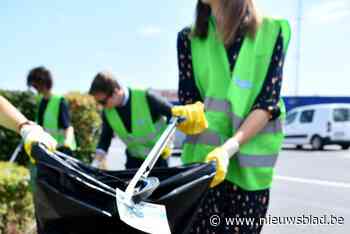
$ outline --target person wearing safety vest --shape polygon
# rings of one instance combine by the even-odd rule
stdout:
[[[201,132],[207,126],[205,120],[203,103],[198,103],[191,105],[174,107],[168,102],[155,94],[149,90],[144,90],[124,87],[114,78],[113,74],[106,72],[100,72],[95,77],[91,85],[89,92],[95,99],[100,104],[104,107],[102,117],[103,122],[102,127],[102,131],[94,159],[92,165],[102,169],[106,169],[106,156],[114,134],[116,134],[126,146],[126,154],[127,158],[125,166],[127,169],[134,168],[139,168],[163,132],[166,126],[166,119],[170,119],[171,116],[183,116],[187,120],[179,125],[180,129],[189,134]],[[171,149],[168,145],[154,166],[159,167],[167,167],[167,159],[171,153]]]
[[[36,122],[41,126],[54,137],[57,141],[59,150],[70,154],[75,151],[77,147],[74,134],[74,130],[70,122],[70,118],[69,109],[67,104],[63,96],[54,94],[52,92],[53,81],[52,76],[50,72],[47,68],[43,67],[37,67],[32,69],[29,73],[27,77],[27,85],[36,89],[39,94],[38,99],[39,103],[39,107],[37,111],[36,118]]]
[[[289,44],[291,33],[289,23],[285,20],[259,16],[253,0],[199,0],[197,4],[196,20],[192,27],[187,27],[178,33],[179,99],[182,104],[193,103],[197,101],[204,101],[206,118],[208,122],[208,129],[199,134],[186,137],[182,157],[183,163],[203,162],[216,161],[216,174],[211,184],[212,188],[204,200],[193,223],[191,233],[260,233],[263,225],[259,218],[265,217],[268,208],[270,188],[273,180],[274,169],[283,140],[282,123],[285,116],[285,109],[280,94],[284,60]],[[213,214],[222,220],[226,218],[251,218],[255,222],[251,224],[235,222],[228,226],[223,222],[219,225],[212,224]]]

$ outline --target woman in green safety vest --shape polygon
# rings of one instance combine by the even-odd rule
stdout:
[[[188,163],[216,160],[217,172],[211,184],[212,188],[202,203],[192,227],[191,233],[260,233],[263,223],[260,219],[265,217],[268,208],[270,187],[273,179],[274,168],[283,138],[281,123],[285,114],[284,104],[280,98],[280,93],[284,59],[286,54],[290,38],[290,30],[289,23],[285,20],[259,16],[255,7],[253,0],[198,0],[195,24],[184,29],[178,34],[179,98],[181,103],[186,104],[200,101],[204,102],[206,118],[208,122],[208,128],[200,134],[190,136],[186,138],[181,161]],[[233,221],[229,226],[223,222],[218,225],[217,220],[226,218],[240,218],[243,223]],[[244,218],[250,218],[254,223],[245,222]]]
[[[71,150],[72,151],[76,150],[76,144],[74,134],[74,130],[70,123],[70,119],[69,110],[68,106],[63,96],[53,94],[52,91],[53,80],[50,71],[44,67],[36,67],[30,71],[27,77],[27,85],[30,87],[34,87],[38,92],[40,96],[39,99],[39,106],[36,117],[36,122],[40,125],[47,131],[57,140],[59,149],[67,153],[71,154]]]
[[[110,72],[100,72],[95,77],[91,85],[89,93],[104,107],[102,118],[103,120],[102,131],[94,159],[92,165],[102,169],[106,169],[106,155],[110,146],[114,134],[118,136],[121,141],[125,143],[126,147],[125,153],[127,158],[125,166],[127,169],[134,168],[139,168],[163,132],[166,126],[165,118],[169,119],[173,115],[186,117],[186,120],[178,128],[189,134],[200,132],[206,127],[203,104],[199,103],[191,105],[173,107],[170,103],[149,90],[144,90],[122,87]],[[157,160],[155,167],[167,167],[167,157],[170,156],[171,151],[168,146],[161,155],[163,156]]]

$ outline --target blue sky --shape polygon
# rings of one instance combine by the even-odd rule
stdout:
[[[8,0],[0,0],[0,26],[1,30],[0,45],[0,68],[1,74],[0,89],[26,89],[25,81],[28,70],[35,66],[44,65],[51,69],[55,79],[55,92],[62,93],[73,90],[86,91],[94,75],[101,70],[111,70],[123,84],[132,86],[173,89],[177,87],[178,77],[176,53],[176,37],[179,30],[192,22],[196,0],[155,0],[151,1],[121,0],[87,1],[80,0],[70,1],[66,0],[54,1],[34,0],[30,1]],[[303,7],[299,91],[299,95],[350,95],[350,68],[349,63],[350,47],[349,43],[350,35],[350,0],[303,0]],[[293,29],[293,36],[285,67],[283,95],[295,95],[296,28],[297,0],[256,0],[264,13],[271,15],[284,17],[290,19]]]

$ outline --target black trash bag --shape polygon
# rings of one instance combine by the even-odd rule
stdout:
[[[117,209],[115,194],[102,186],[81,175],[80,171],[113,188],[117,187],[124,191],[137,170],[111,171],[102,171],[83,164],[74,159],[70,160],[57,154],[55,156],[65,160],[66,166],[51,156],[42,146],[33,146],[33,154],[36,158],[38,170],[37,169],[36,188],[34,198],[36,215],[39,233],[52,234],[87,234],[144,233],[129,226],[120,220]],[[187,233],[199,207],[209,189],[209,185],[215,173],[215,165],[202,163],[169,168],[153,168],[150,175],[158,178],[161,183],[146,201],[167,206],[166,207],[171,233]]]

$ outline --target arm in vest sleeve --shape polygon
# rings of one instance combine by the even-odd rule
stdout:
[[[104,112],[102,115],[103,124],[102,122],[102,131],[95,153],[94,158],[91,164],[91,166],[96,167],[102,169],[106,169],[106,156],[109,148],[111,144],[111,141],[113,137],[113,131],[111,127],[109,125],[106,118]]]
[[[270,121],[273,121],[279,118],[281,114],[281,109],[278,104],[280,100],[280,93],[282,85],[283,73],[283,66],[285,57],[282,32],[280,32],[276,43],[272,57],[271,63],[270,63],[267,75],[262,88],[257,98],[256,98],[254,106],[253,105],[252,110],[257,109],[261,109],[265,110],[269,112],[271,116]]]
[[[63,148],[67,148],[71,151],[75,151],[77,147],[75,138],[74,129],[72,125],[71,124],[70,118],[69,107],[64,97],[62,97],[60,101],[59,108],[58,127],[59,129],[63,129]]]
[[[170,102],[161,96],[150,90],[147,90],[146,92],[146,96],[147,100],[150,110],[152,117],[153,122],[155,122],[160,119],[163,115],[164,116],[169,120],[171,117],[171,110],[173,106]]]
[[[147,101],[149,105],[152,118],[153,122],[157,121],[164,116],[166,117],[168,121],[169,121],[172,115],[171,110],[173,106],[168,100],[150,90],[146,90],[146,95]],[[161,157],[165,160],[171,156],[173,147],[173,143],[171,140],[167,146],[166,146],[161,154]]]
[[[190,42],[191,27],[186,27],[178,33],[177,40],[177,57],[179,74],[178,93],[178,97],[180,104],[185,105],[194,103],[198,101],[204,102],[196,85],[193,68],[192,63],[191,40]]]
[[[71,127],[71,120],[69,111],[69,107],[67,102],[63,96],[60,101],[59,112],[59,118],[58,127],[61,129],[65,129],[69,128],[70,125]]]
[[[178,94],[180,103],[184,105],[172,108],[172,112],[174,116],[182,116],[188,119],[178,127],[180,130],[189,135],[193,135],[198,134],[204,131],[208,127],[208,123],[205,116],[201,114],[202,109],[204,110],[203,100],[200,96],[198,88],[196,86],[192,66],[191,52],[190,43],[189,35],[191,31],[191,27],[186,27],[178,33],[177,42],[177,53],[179,73],[179,87]],[[197,118],[196,121],[191,122],[193,117]]]
[[[74,133],[74,128],[71,126],[70,126],[64,130],[65,139],[64,142],[64,147],[71,148],[72,142],[74,142],[75,138]]]

